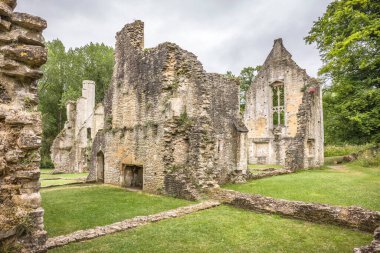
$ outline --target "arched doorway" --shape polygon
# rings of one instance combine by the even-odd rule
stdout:
[[[97,154],[96,164],[97,182],[101,182],[104,183],[104,155],[102,151],[99,151]]]

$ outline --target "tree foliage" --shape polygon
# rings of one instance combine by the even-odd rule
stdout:
[[[92,80],[96,82],[96,102],[102,102],[105,92],[111,79],[114,62],[113,53],[113,49],[103,44],[95,44],[91,43],[85,46],[78,48],[66,50],[63,44],[59,39],[47,42],[48,54],[48,61],[43,67],[44,77],[39,81],[38,88],[38,92],[40,101],[39,108],[42,114],[42,125],[43,131],[42,148],[41,152],[42,156],[42,165],[47,166],[49,161],[50,147],[54,139],[62,129],[66,118],[65,103],[70,100],[75,100],[81,96],[82,80]]]
[[[320,71],[322,76],[331,80],[331,85],[324,90],[324,106],[326,142],[331,143],[347,142],[352,143],[362,143],[370,141],[380,141],[380,38],[380,2],[376,0],[336,0],[327,7],[325,14],[316,21],[305,39],[308,44],[316,43],[321,55],[324,64]]]
[[[258,66],[254,67],[246,67],[242,69],[239,76],[240,84],[240,107],[241,111],[244,111],[245,110],[246,100],[246,93],[248,89],[252,83],[255,77],[261,68],[261,66]]]

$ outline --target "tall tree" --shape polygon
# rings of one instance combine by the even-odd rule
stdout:
[[[324,92],[324,104],[325,122],[326,142],[343,142],[362,143],[370,141],[380,141],[380,63],[380,2],[376,0],[334,0],[327,8],[326,12],[314,24],[305,40],[309,44],[316,43],[321,55],[324,64],[319,73],[324,77],[331,80],[331,86],[326,88]]]
[[[47,43],[48,53],[48,60],[43,68],[44,76],[40,81],[38,87],[40,102],[39,108],[42,113],[43,136],[41,153],[43,166],[49,166],[50,157],[50,147],[54,139],[61,130],[66,120],[65,104],[70,100],[76,100],[81,94],[82,80],[94,80],[96,83],[96,102],[102,102],[105,92],[111,79],[114,62],[113,53],[113,49],[103,44],[95,44],[91,43],[85,46],[66,51],[63,43],[57,39]]]
[[[60,40],[54,40],[47,43],[48,53],[48,62],[43,67],[44,76],[39,82],[38,86],[39,104],[39,109],[42,114],[42,125],[43,133],[41,153],[42,155],[42,165],[48,166],[49,157],[48,157],[50,146],[55,137],[63,126],[63,122],[66,120],[65,110],[60,103],[63,94],[67,76],[68,68],[67,64],[65,48],[63,44]]]

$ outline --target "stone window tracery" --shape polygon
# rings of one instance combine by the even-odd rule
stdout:
[[[284,107],[285,109],[284,102],[284,92],[285,92],[283,83],[274,83],[272,86],[272,102],[273,100],[272,106],[273,126],[276,127],[285,125],[285,112]]]

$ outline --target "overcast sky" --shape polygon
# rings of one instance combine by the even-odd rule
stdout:
[[[46,40],[59,38],[67,48],[81,46],[91,42],[101,42],[114,47],[116,33],[126,24],[138,19],[145,22],[145,47],[153,47],[160,43],[167,41],[174,42],[183,48],[196,54],[206,70],[210,72],[225,73],[228,69],[238,74],[243,67],[259,65],[263,63],[273,44],[274,39],[282,37],[285,45],[299,65],[307,70],[310,75],[315,76],[321,64],[318,52],[313,45],[306,45],[303,39],[307,34],[315,20],[322,15],[331,0],[19,0],[16,10],[20,12],[26,12],[40,16],[48,21],[48,27],[44,33]]]

